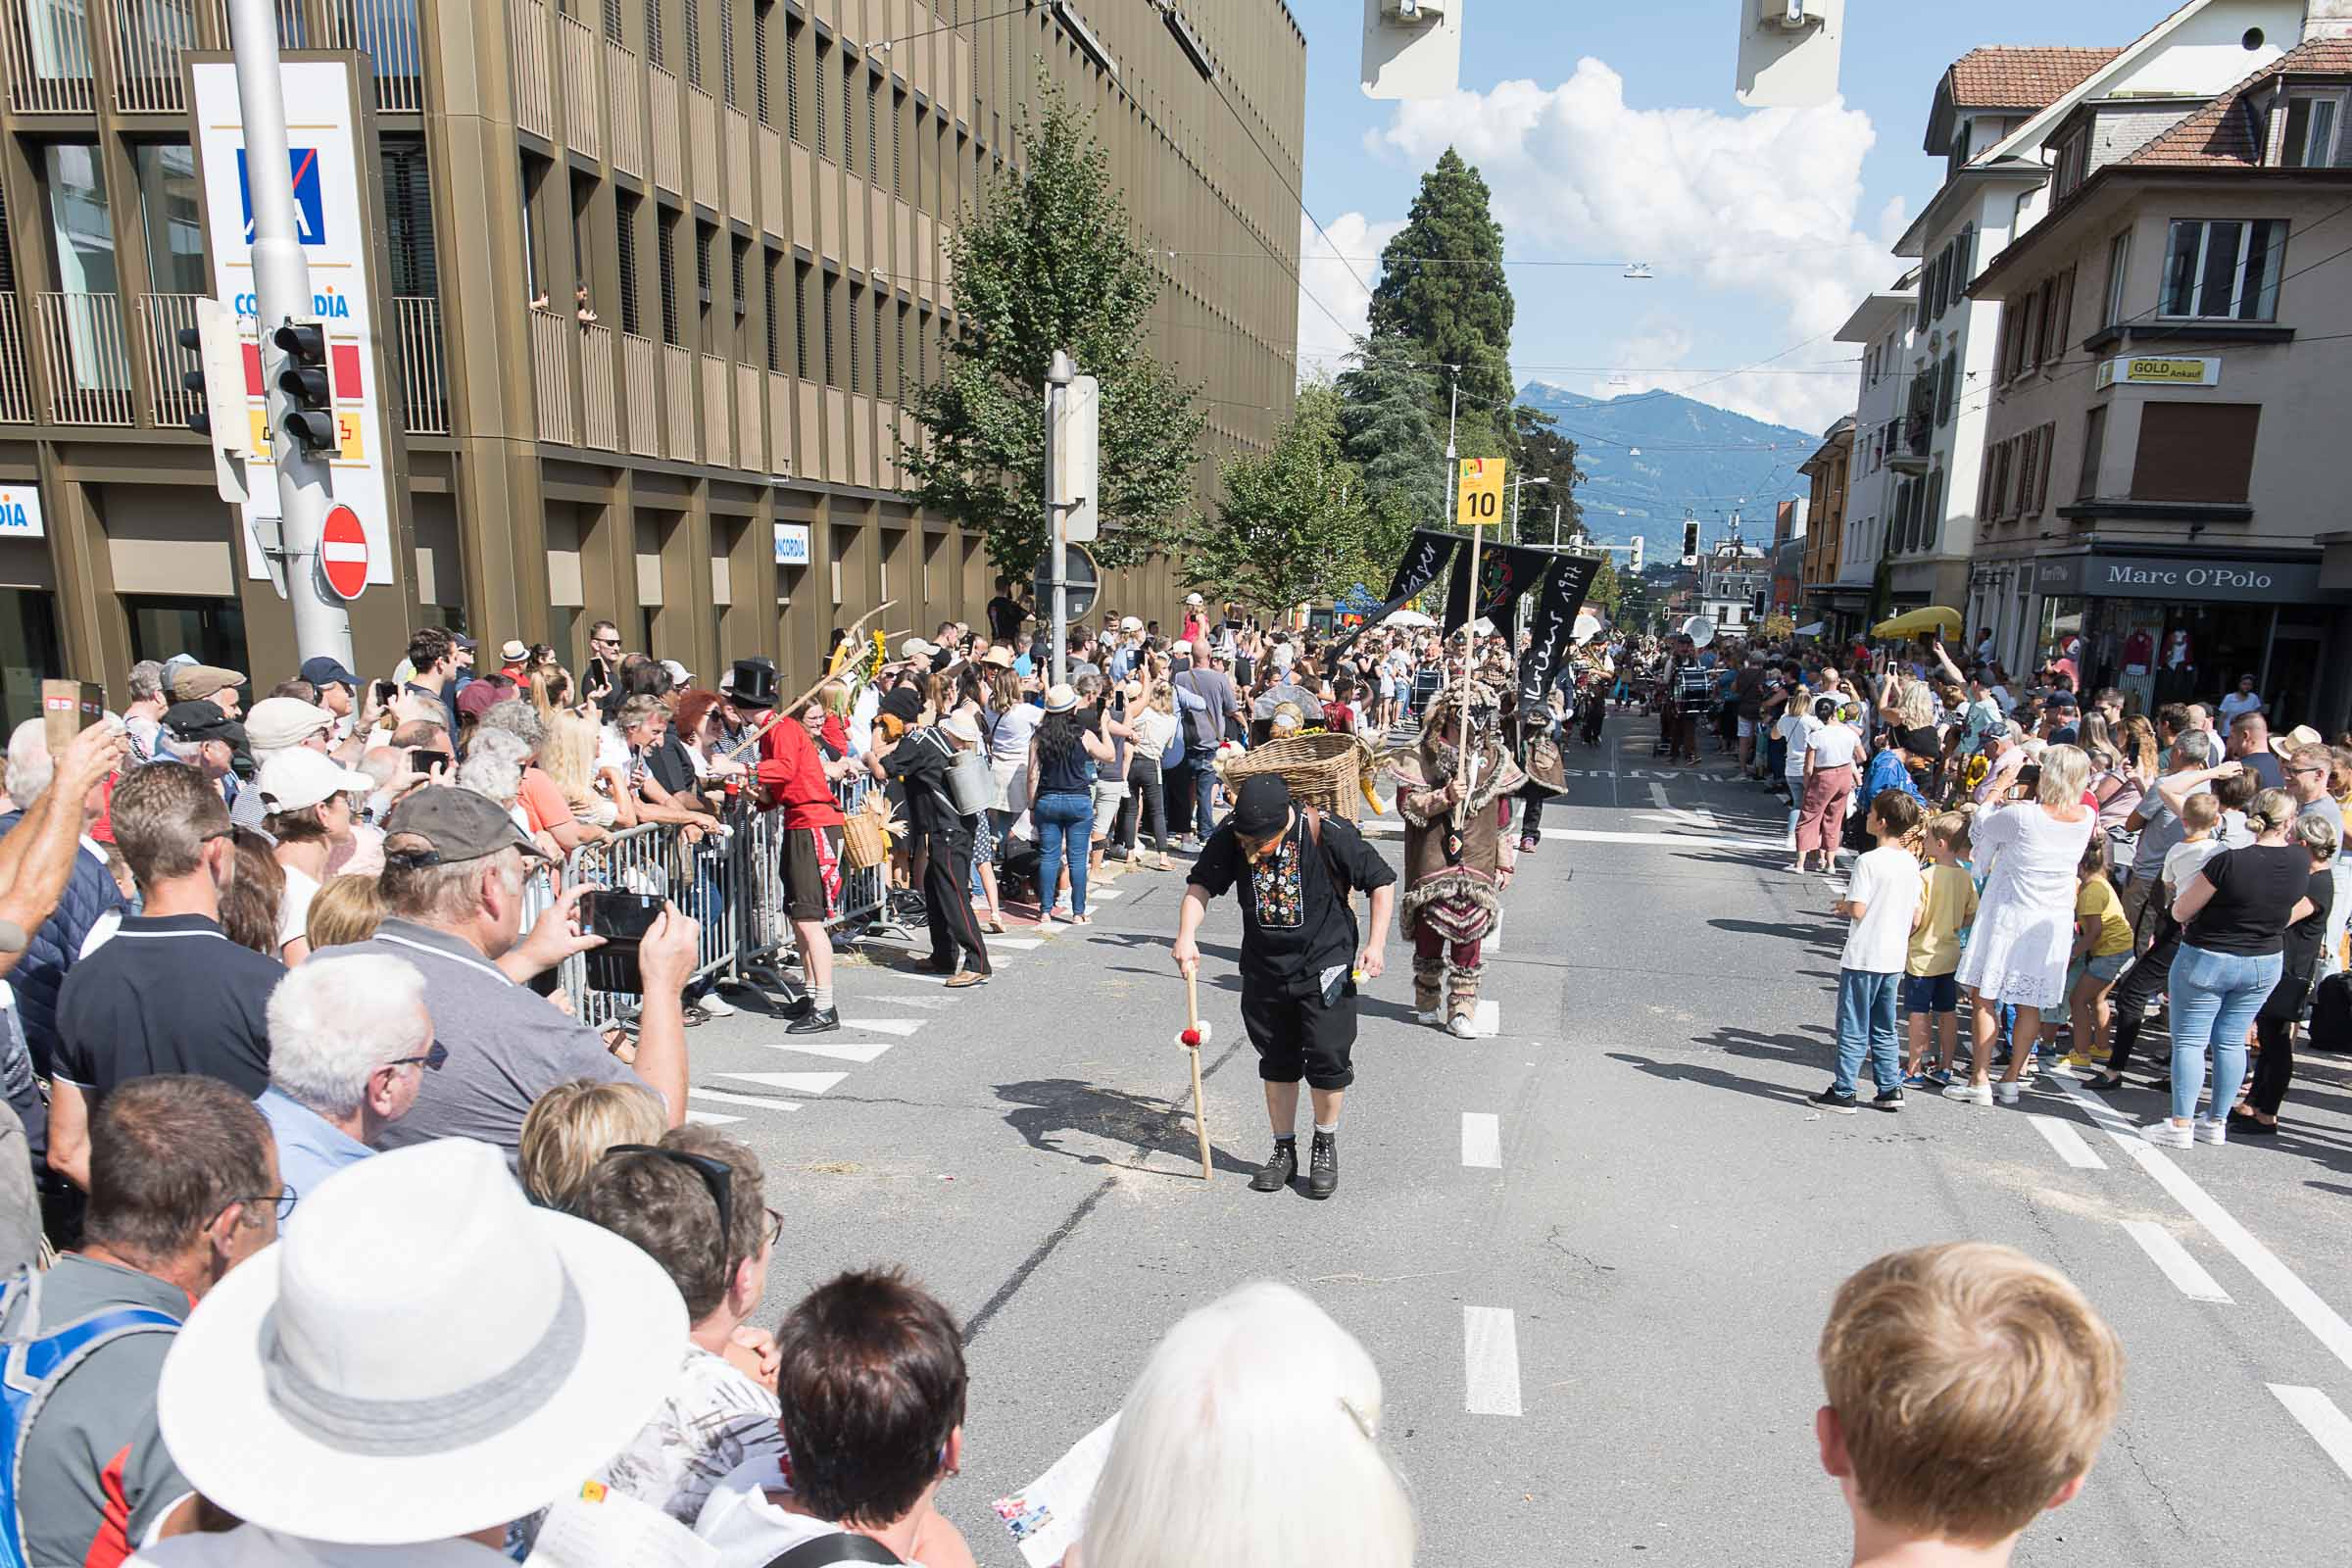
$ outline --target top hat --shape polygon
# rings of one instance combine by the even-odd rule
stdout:
[[[736,707],[751,709],[773,709],[779,700],[774,669],[760,661],[740,660],[733,662],[730,699]]]

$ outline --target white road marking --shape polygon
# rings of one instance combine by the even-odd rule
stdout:
[[[712,1126],[720,1126],[738,1123],[746,1119],[740,1116],[728,1115],[689,1108],[685,1114],[684,1120],[690,1123]]]
[[[910,1037],[932,1020],[925,1018],[844,1018],[841,1023],[845,1029],[889,1035],[900,1038]]]
[[[1502,1168],[1498,1114],[1464,1112],[1461,1117],[1461,1161],[1465,1167],[1493,1169]]]
[[[2191,1299],[2228,1304],[2233,1299],[2165,1226],[2147,1220],[2128,1220],[2123,1222],[2127,1230],[2173,1284]]]
[[[1089,903],[1113,901],[1123,895],[1114,887],[1094,885],[1090,882],[1089,893]]]
[[[1696,834],[1556,828],[1547,826],[1542,830],[1544,840],[1637,846],[1655,846],[1688,849],[1723,848],[1755,852],[1788,853],[1786,838],[1745,837],[1729,835],[1704,836]]]
[[[880,975],[930,986],[944,986],[948,976],[929,972],[912,971],[887,964],[875,965],[873,972]]]
[[[689,1090],[691,1098],[717,1101],[722,1102],[782,1111],[797,1111],[804,1107],[801,1103],[764,1097],[694,1087]]]
[[[1491,929],[1482,940],[1483,950],[1489,952],[1498,952],[1502,950],[1502,918],[1498,912],[1492,924]]]
[[[1476,1003],[1472,1022],[1473,1038],[1495,1038],[1499,1033],[1499,1005],[1497,1001],[1482,999]]]
[[[1044,945],[1044,938],[1016,938],[1004,936],[990,935],[984,938],[991,953],[1003,950],[1017,952],[1035,951]]]
[[[1667,793],[1663,785],[1658,783],[1651,783],[1648,787],[1651,798],[1655,807],[1659,811],[1669,812],[1673,810]]]
[[[762,1048],[780,1052],[809,1054],[862,1064],[870,1063],[892,1048],[892,1042],[851,1041],[832,1035],[809,1035],[779,1040],[761,1039],[749,1042]]]
[[[2164,1152],[2140,1139],[2133,1124],[2098,1096],[2067,1078],[2055,1078],[2058,1088],[2087,1109],[2093,1120],[2331,1352],[2347,1367],[2352,1367],[2352,1324],[2345,1321],[2269,1249],[2198,1186]]]
[[[1514,1313],[1508,1309],[1466,1305],[1462,1308],[1465,1339],[1466,1407],[1469,1413],[1516,1416],[1523,1415]]]
[[[2309,1387],[2269,1384],[2270,1390],[2346,1476],[2352,1478],[2352,1417],[2347,1417],[2322,1390]]]
[[[2072,1123],[2046,1114],[2031,1113],[2029,1119],[2069,1167],[2083,1169],[2106,1169],[2105,1163],[2088,1146]]]
[[[717,1076],[735,1081],[747,1082],[766,1088],[810,1096],[822,1096],[849,1075],[845,1071],[819,1072],[724,1072]]]

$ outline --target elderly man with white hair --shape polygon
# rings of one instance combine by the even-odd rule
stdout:
[[[318,958],[294,968],[270,995],[268,1011],[270,1040],[270,1084],[255,1102],[276,1140],[280,1176],[300,1199],[341,1168],[376,1152],[372,1146],[384,1127],[405,1115],[416,1100],[425,1072],[438,1070],[448,1054],[434,1040],[422,972],[403,958],[347,950],[343,955]]]

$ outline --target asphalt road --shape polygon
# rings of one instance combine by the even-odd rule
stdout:
[[[1405,948],[1392,940],[1388,977],[1369,986],[1333,1200],[1245,1189],[1269,1138],[1229,963],[1239,918],[1222,900],[1204,936],[1212,1181],[1199,1179],[1182,1049],[1182,988],[1167,958],[1181,873],[1122,875],[1094,926],[998,944],[997,982],[964,994],[879,965],[840,970],[844,1032],[798,1044],[751,1012],[694,1031],[696,1110],[758,1148],[786,1226],[761,1317],[843,1266],[903,1262],[966,1323],[973,1379],[964,1472],[941,1497],[985,1564],[1020,1560],[990,1509],[1112,1412],[1158,1336],[1187,1309],[1259,1277],[1298,1285],[1367,1345],[1388,1383],[1384,1435],[1416,1492],[1428,1562],[1824,1564],[1847,1550],[1844,1511],[1816,1459],[1814,1341],[1836,1284],[1884,1250],[1960,1237],[2009,1242],[2064,1269],[2120,1330],[2129,1357],[2127,1410],[2082,1499],[2028,1533],[2021,1564],[2342,1563],[2352,1503],[2352,1076],[2338,1059],[2307,1057],[2277,1142],[2158,1152],[2128,1133],[2158,1106],[2144,1090],[2098,1099],[2049,1077],[2017,1107],[1981,1108],[1915,1095],[1901,1115],[1820,1116],[1804,1101],[1826,1083],[1840,927],[1827,879],[1788,873],[1777,802],[1716,765],[1670,773],[1650,758],[1646,722],[1616,716],[1601,752],[1571,752],[1576,776],[1513,892],[1488,982],[1499,1033],[1465,1043],[1411,1023]]]

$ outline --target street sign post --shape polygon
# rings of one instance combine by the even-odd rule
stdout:
[[[365,530],[357,514],[349,506],[338,503],[329,509],[323,520],[319,561],[325,583],[343,601],[355,600],[365,591],[368,576],[369,556]]]
[[[1458,525],[1475,529],[1494,527],[1500,516],[1507,460],[1471,458],[1460,460],[1457,518]]]

